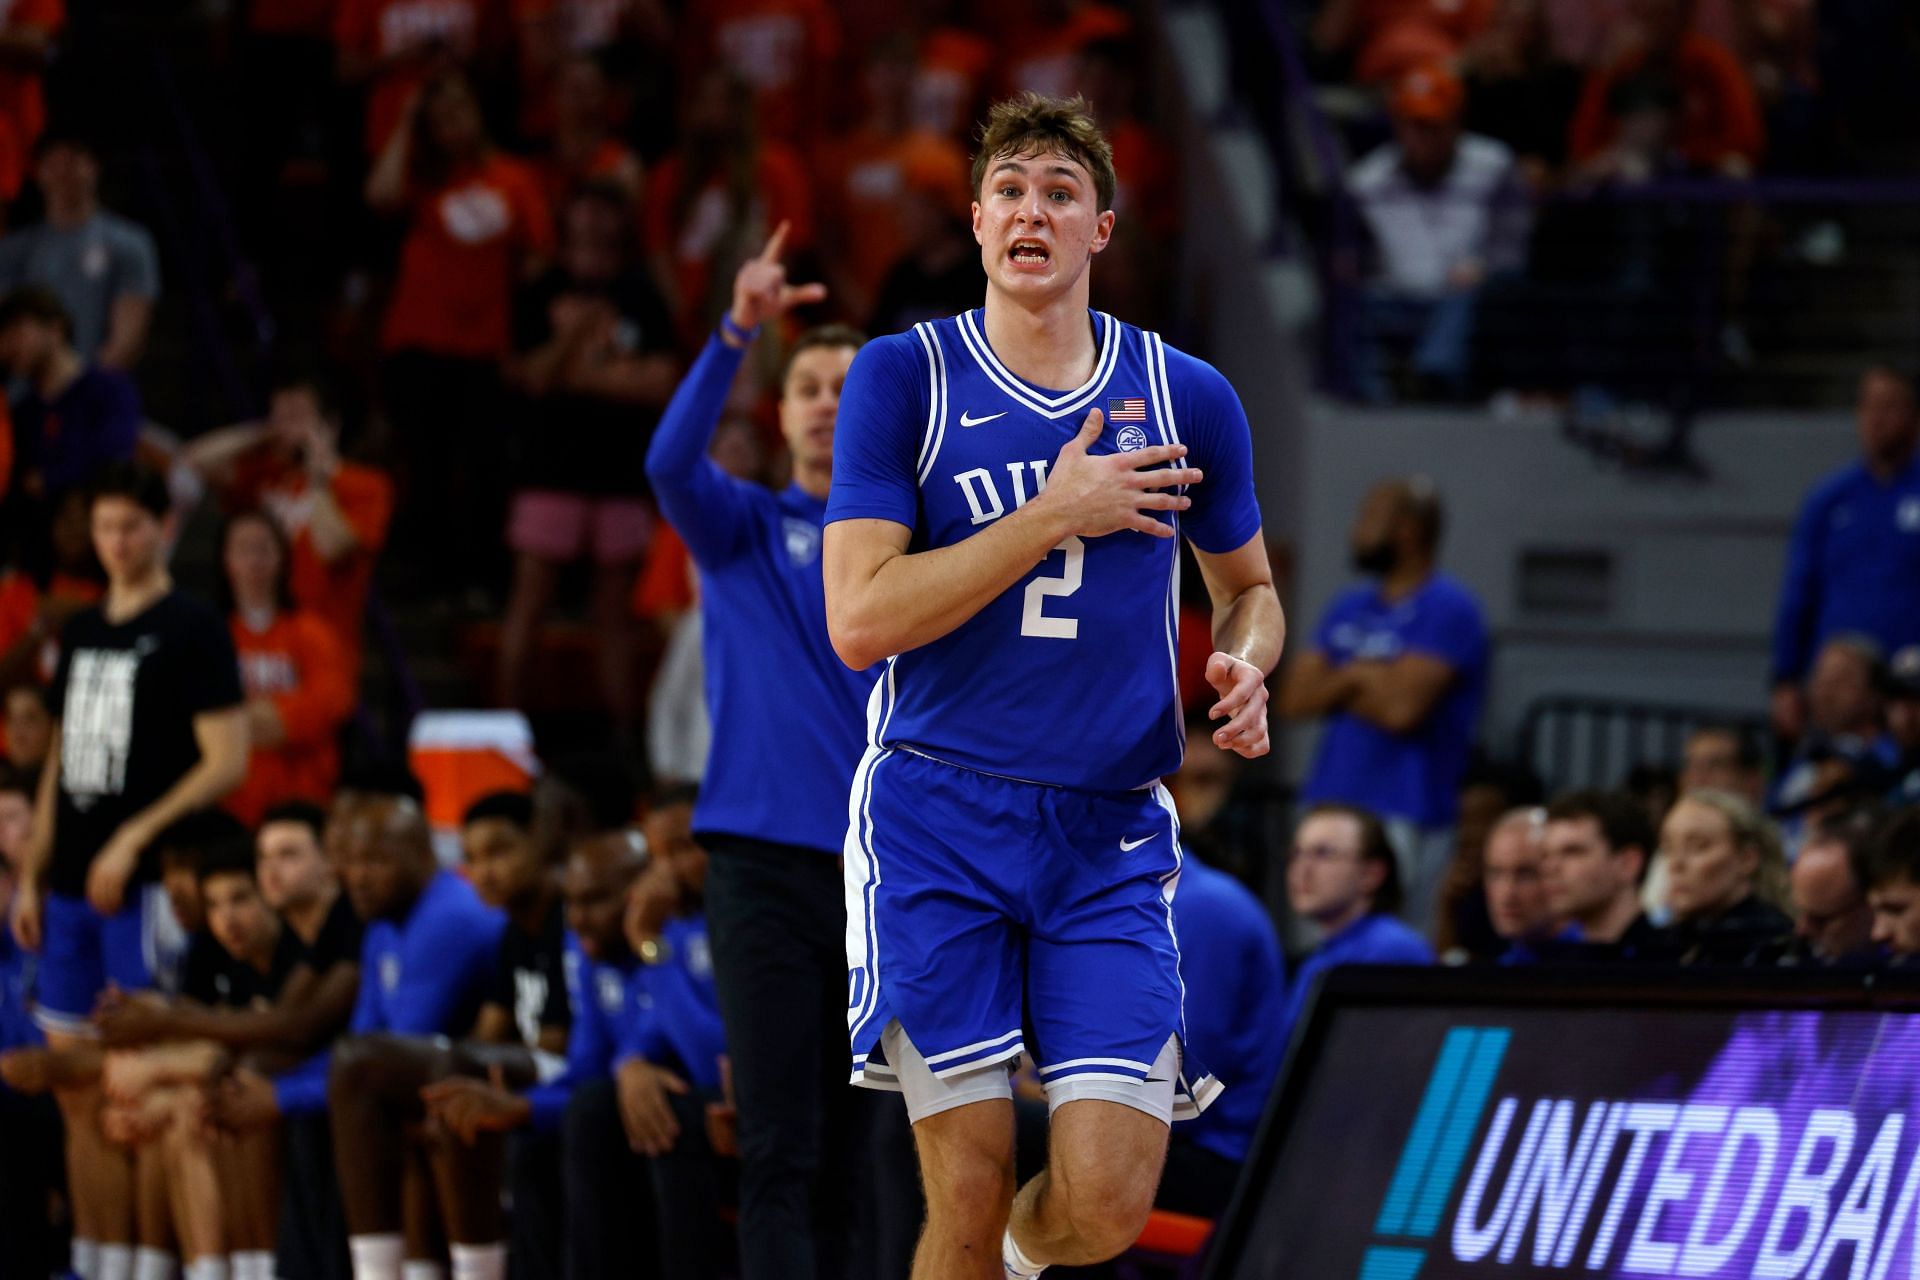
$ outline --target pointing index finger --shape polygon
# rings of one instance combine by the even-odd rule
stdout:
[[[782,256],[785,241],[789,232],[790,222],[783,219],[771,235],[759,256],[761,263],[777,264]]]

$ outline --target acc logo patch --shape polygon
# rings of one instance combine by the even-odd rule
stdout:
[[[1135,451],[1146,447],[1149,442],[1147,435],[1143,429],[1137,426],[1128,425],[1119,430],[1116,435],[1116,443],[1119,450],[1123,452]]]

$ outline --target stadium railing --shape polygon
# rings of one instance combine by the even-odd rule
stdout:
[[[1731,727],[1755,743],[1767,742],[1768,726],[1762,717],[1708,708],[1561,694],[1536,700],[1527,708],[1517,735],[1517,758],[1541,778],[1549,795],[1576,788],[1618,786],[1636,766],[1675,767],[1689,735],[1706,726]]]

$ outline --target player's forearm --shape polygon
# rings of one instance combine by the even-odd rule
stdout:
[[[729,346],[715,333],[708,342],[673,395],[654,432],[646,456],[647,476],[657,490],[685,485],[706,459],[706,452],[725,407],[727,394],[745,357],[745,349]]]
[[[1264,674],[1271,674],[1278,662],[1285,642],[1285,617],[1275,589],[1266,583],[1243,590],[1226,609],[1215,611],[1212,629],[1215,649],[1256,667]]]
[[[54,846],[62,743],[61,728],[56,724],[50,739],[47,761],[39,780],[34,811],[29,831],[29,837],[20,859],[20,874],[24,882],[38,886],[41,882]]]
[[[897,550],[869,573],[847,584],[829,563],[827,577],[829,630],[837,654],[855,671],[940,639],[959,627],[1033,570],[1071,531],[1047,505],[1036,500],[960,543],[912,554]],[[837,525],[828,527],[827,556],[832,561]]]
[[[1313,719],[1323,717],[1343,708],[1354,695],[1355,687],[1349,666],[1331,667],[1312,653],[1293,661],[1284,675],[1277,701],[1280,716],[1285,719]]]
[[[247,755],[244,743],[236,759],[223,752],[215,756],[205,756],[153,804],[135,814],[128,822],[147,834],[149,841],[174,822],[190,813],[211,807],[239,786],[245,776]]]

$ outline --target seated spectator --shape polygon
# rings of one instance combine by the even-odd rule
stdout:
[[[246,780],[224,803],[227,810],[252,827],[272,807],[295,799],[318,803],[330,796],[339,773],[337,737],[357,702],[342,647],[334,630],[314,613],[290,607],[287,572],[290,553],[283,532],[264,511],[230,516],[221,539],[229,627],[238,656],[249,724],[251,749]]]
[[[1512,810],[1497,822],[1487,838],[1484,860],[1484,884],[1488,913],[1494,933],[1509,947],[1504,960],[1511,963],[1531,954],[1532,950],[1555,934],[1557,921],[1549,903],[1544,876],[1545,810],[1536,808]]]
[[[1499,933],[1490,917],[1486,857],[1494,829],[1515,811],[1537,807],[1544,799],[1541,781],[1524,767],[1509,767],[1479,758],[1471,762],[1460,789],[1459,815],[1452,859],[1442,884],[1434,940],[1443,964],[1468,960],[1490,961],[1500,957],[1512,946],[1509,938]]]
[[[1750,963],[1789,934],[1794,924],[1781,907],[1787,896],[1786,865],[1777,830],[1753,807],[1729,793],[1705,791],[1688,794],[1672,807],[1662,827],[1660,843],[1669,868],[1668,903],[1672,913],[1669,945],[1680,963],[1737,965]]]
[[[45,221],[0,238],[0,294],[31,285],[49,290],[67,316],[70,342],[82,362],[118,371],[132,370],[143,352],[160,286],[157,254],[152,237],[143,226],[105,210],[99,200],[100,165],[93,147],[78,135],[48,131],[35,149],[35,179],[45,201]]]
[[[49,1095],[17,1091],[8,1064],[14,1051],[44,1049],[44,1036],[31,1018],[38,957],[17,944],[5,913],[20,874],[25,847],[31,828],[37,780],[32,773],[0,768],[0,1132],[8,1136],[0,1145],[0,1240],[6,1240],[10,1264],[31,1277],[52,1274],[55,1242],[51,1199],[60,1188],[61,1143],[58,1111]]]
[[[1868,866],[1868,901],[1873,913],[1872,942],[1884,950],[1893,966],[1910,967],[1920,955],[1920,809],[1909,809],[1896,814],[1872,843]]]
[[[11,5],[0,17],[0,44],[8,53],[0,69],[0,227],[4,227],[4,208],[19,196],[30,154],[35,151],[47,118],[43,86],[44,70],[55,54],[54,39],[65,21],[65,0],[29,0]]]
[[[1156,1206],[1212,1219],[1223,1215],[1250,1148],[1287,1047],[1287,982],[1279,941],[1265,906],[1232,876],[1187,851],[1172,904],[1175,927],[1180,940],[1182,976],[1187,985],[1186,1044],[1227,1089],[1202,1116],[1175,1129]]]
[[[1387,345],[1410,343],[1410,370],[1419,393],[1459,398],[1468,392],[1478,300],[1488,279],[1519,270],[1525,259],[1530,209],[1511,150],[1504,143],[1462,131],[1464,88],[1444,63],[1417,67],[1398,79],[1388,100],[1395,138],[1361,159],[1350,171],[1348,185],[1370,236],[1377,262],[1363,280],[1357,345],[1351,356],[1358,395],[1375,404],[1391,399],[1383,358]]]
[[[433,883],[463,890],[462,912],[503,913],[506,927],[486,930],[489,954],[480,962],[492,976],[469,990],[468,1019],[454,1022],[461,1006],[443,1005],[437,1026],[363,1028],[357,1015],[352,1037],[335,1052],[327,1090],[356,1277],[391,1274],[401,1261],[404,1207],[414,1196],[429,1195],[460,1274],[482,1280],[504,1277],[506,1238],[499,1193],[504,1175],[505,1146],[497,1134],[463,1151],[432,1127],[423,1128],[422,1089],[449,1075],[498,1073],[521,1089],[559,1069],[570,1017],[563,978],[564,937],[560,903],[550,870],[531,837],[532,803],[525,795],[498,792],[478,800],[464,817],[461,834],[474,889],[442,872]],[[384,1172],[370,1179],[361,1172],[371,1166]],[[365,961],[362,971],[381,972]]]
[[[642,192],[643,172],[639,158],[612,133],[607,76],[596,59],[583,54],[569,57],[560,67],[552,89],[553,134],[549,150],[539,163],[539,172],[556,223],[563,223],[570,195],[584,186],[595,185],[620,195],[629,224]]]
[[[1577,64],[1561,57],[1551,44],[1544,0],[1501,0],[1486,27],[1460,52],[1459,69],[1466,90],[1465,129],[1506,144],[1514,153],[1521,173],[1533,190],[1543,190],[1562,167],[1566,154],[1566,122],[1571,118],[1581,91],[1582,74]]]
[[[92,546],[89,493],[76,487],[54,504],[50,523],[15,530],[27,545],[23,559],[41,562],[32,568],[6,569],[1,587],[7,604],[0,618],[0,682],[9,687],[28,685],[42,687],[51,680],[59,662],[59,636],[69,618],[101,599],[106,577]],[[33,504],[24,502],[15,512],[20,519],[36,520]]]
[[[814,238],[813,195],[806,165],[798,153],[782,143],[763,139],[757,124],[752,90],[744,83],[717,71],[703,76],[692,86],[682,111],[678,145],[656,168],[647,186],[643,211],[644,243],[653,277],[672,310],[683,347],[694,350],[704,341],[713,318],[729,308],[735,273],[758,251],[775,227],[788,225],[787,248],[798,254],[812,249]]]
[[[1559,797],[1546,808],[1542,870],[1548,908],[1563,931],[1556,946],[1541,949],[1542,958],[1557,960],[1631,960],[1657,958],[1663,951],[1658,931],[1641,910],[1640,888],[1657,838],[1643,804],[1617,792],[1581,791]]]
[[[415,781],[368,777],[351,781],[336,798],[326,837],[356,916],[367,922],[358,968],[361,979],[349,1029],[353,1038],[273,1081],[242,1071],[222,1090],[217,1110],[223,1127],[242,1129],[268,1122],[275,1116],[310,1116],[328,1106],[329,1068],[339,1085],[331,1104],[344,1199],[373,1190],[375,1206],[397,1203],[398,1190],[383,1198],[377,1192],[400,1182],[400,1168],[355,1158],[360,1149],[347,1140],[366,1129],[365,1113],[383,1111],[385,1101],[356,1077],[364,1068],[363,1049],[381,1033],[446,1035],[470,1028],[496,960],[504,920],[481,903],[467,883],[436,865]],[[402,1248],[396,1237],[379,1237],[367,1251],[376,1274],[397,1276]],[[312,1177],[316,1170],[302,1165],[298,1176]]]
[[[1478,600],[1462,583],[1437,569],[1437,552],[1444,525],[1440,496],[1424,476],[1383,481],[1368,492],[1350,533],[1354,568],[1376,582],[1347,590],[1328,607],[1306,651],[1295,656],[1282,681],[1279,714],[1288,719],[1325,718],[1326,725],[1301,793],[1307,802],[1340,801],[1377,813],[1392,826],[1405,894],[1404,918],[1422,929],[1432,923],[1441,879],[1453,850],[1461,784],[1484,697],[1490,660],[1485,622]]]
[[[204,1122],[204,1091],[229,1065],[227,1046],[213,1040],[180,1039],[109,1053],[102,1076],[109,1101],[108,1119],[139,1144],[150,1147],[168,1182],[170,1215],[190,1280],[226,1276],[229,1252],[235,1256],[235,1268],[251,1276],[270,1277],[278,1186],[277,1149],[271,1135],[253,1134],[241,1143],[216,1142]],[[269,909],[259,893],[250,839],[238,830],[200,853],[197,872],[208,937],[213,940],[212,962],[180,992],[200,1009],[263,1010],[271,1007],[306,960],[305,948]]]
[[[1875,641],[1863,635],[1843,634],[1830,638],[1821,648],[1807,685],[1808,726],[1791,758],[1782,766],[1769,799],[1772,810],[1799,814],[1849,777],[1863,773],[1891,776],[1898,763],[1898,747],[1885,731],[1883,691],[1886,679],[1883,652]]]
[[[5,763],[16,772],[25,775],[36,775],[44,764],[51,744],[53,719],[44,685],[30,683],[17,685],[7,690],[4,702]]]
[[[423,83],[364,184],[367,202],[376,212],[408,215],[409,224],[381,334],[384,397],[407,469],[405,512],[425,553],[433,590],[453,593],[479,586],[490,564],[483,551],[497,546],[505,488],[499,367],[512,348],[512,290],[542,267],[553,249],[552,219],[536,174],[528,165],[499,151],[487,135],[475,87],[462,73],[448,70]]]
[[[1100,0],[1040,0],[1007,6],[997,15],[1001,20],[991,24],[1000,35],[1005,83],[1015,91],[1032,91],[1054,97],[1072,96],[1078,60],[1087,47],[1098,42],[1124,41],[1133,34],[1133,19],[1124,9]]]
[[[1790,891],[1794,922],[1794,940],[1781,959],[1787,963],[1865,967],[1877,962],[1878,953],[1871,940],[1874,918],[1868,895],[1872,841],[1885,817],[1877,808],[1861,807],[1823,819],[1813,827],[1790,871]]]
[[[543,614],[550,607],[563,569],[584,557],[593,564],[590,615],[597,644],[600,694],[617,735],[630,737],[639,708],[635,690],[636,638],[626,599],[653,530],[646,502],[644,459],[653,424],[672,393],[679,373],[672,316],[631,252],[632,214],[620,189],[603,182],[579,189],[565,202],[560,252],[554,268],[518,292],[511,377],[528,400],[507,536],[514,558],[513,582],[501,634],[495,693],[501,705],[519,705],[527,660]]]
[[[34,511],[50,510],[65,493],[82,488],[104,463],[133,459],[143,418],[139,392],[129,375],[89,360],[74,345],[71,319],[58,297],[45,287],[28,284],[0,299],[0,364],[24,389],[11,408],[13,427],[13,489],[35,502]]]
[[[218,494],[226,513],[257,509],[269,512],[290,541],[289,585],[294,605],[325,620],[339,639],[348,685],[357,692],[362,659],[363,624],[376,561],[385,542],[394,503],[393,482],[382,470],[342,458],[337,410],[318,381],[304,374],[281,375],[270,389],[266,419],[211,431],[186,446],[185,459]]]
[[[1296,829],[1287,862],[1287,893],[1292,911],[1318,928],[1321,940],[1301,963],[1290,984],[1284,1023],[1291,1030],[1302,1014],[1321,973],[1345,964],[1433,964],[1436,956],[1424,938],[1394,917],[1402,893],[1398,860],[1383,823],[1368,811],[1347,804],[1321,803],[1309,807]]]
[[[1796,740],[1806,728],[1806,692],[1802,687],[1822,647],[1837,634],[1856,633],[1873,637],[1887,653],[1920,642],[1920,593],[1913,590],[1913,559],[1920,544],[1920,410],[1912,377],[1901,371],[1878,365],[1862,373],[1855,412],[1862,457],[1819,482],[1803,503],[1789,544],[1774,631],[1772,717],[1777,734]]]
[[[1623,52],[1589,73],[1569,134],[1569,154],[1575,165],[1585,165],[1624,142],[1621,117],[1615,109],[1615,95],[1622,85],[1639,81],[1677,106],[1671,146],[1696,172],[1734,177],[1750,177],[1758,166],[1764,143],[1763,125],[1751,85],[1733,52],[1692,28],[1698,0],[1634,0],[1635,37]]]
[[[1760,745],[1751,733],[1732,726],[1710,725],[1694,730],[1684,745],[1678,783],[1679,793],[1683,795],[1702,790],[1714,790],[1738,796],[1756,806],[1762,803],[1764,784],[1763,770],[1764,760]]]
[[[1415,67],[1453,59],[1491,20],[1498,0],[1325,0],[1312,26],[1312,42],[1322,54],[1350,56],[1355,80],[1369,84],[1391,82]]]
[[[1920,645],[1910,645],[1895,654],[1888,665],[1885,687],[1885,714],[1888,734],[1900,754],[1896,770],[1899,778],[1891,798],[1894,804],[1920,804]]]
[[[573,1260],[567,1273],[587,1276],[633,1274],[647,1271],[650,1213],[637,1224],[627,1211],[651,1198],[647,1187],[622,1196],[621,1170],[632,1159],[611,1109],[613,1060],[633,1016],[635,958],[623,932],[628,895],[647,860],[647,844],[629,827],[589,834],[574,842],[562,879],[568,935],[565,971],[567,998],[574,1019],[566,1042],[565,1069],[522,1093],[474,1076],[450,1076],[427,1087],[423,1095],[429,1114],[468,1145],[485,1133],[532,1130],[511,1161],[509,1189],[515,1208],[513,1267],[528,1265],[530,1248],[545,1258],[563,1237]],[[561,1145],[559,1129],[575,1094],[600,1089],[610,1099],[605,1130]],[[583,1181],[567,1178],[561,1195],[562,1160],[593,1170]],[[519,1221],[537,1205],[543,1209],[539,1225]],[[557,1161],[538,1159],[536,1144]],[[595,1157],[613,1154],[612,1168]]]

